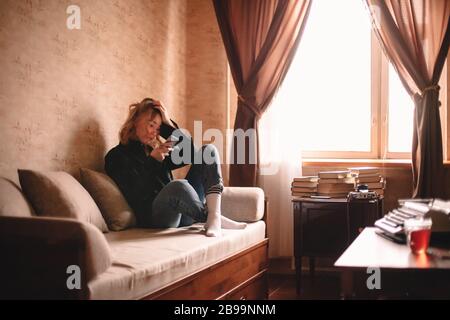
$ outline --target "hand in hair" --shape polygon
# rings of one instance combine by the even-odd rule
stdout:
[[[173,150],[171,142],[167,142],[163,144],[162,144],[156,148],[154,148],[150,154],[151,157],[160,162],[162,162],[165,158],[165,157],[169,155],[170,151],[172,151]]]
[[[154,107],[160,111],[161,113],[162,118],[162,122],[168,125],[173,126],[171,122],[169,114],[167,110],[159,100],[153,100]]]

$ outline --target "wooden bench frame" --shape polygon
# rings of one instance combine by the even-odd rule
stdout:
[[[213,300],[214,299],[251,300],[268,299],[268,283],[267,279],[268,263],[268,240],[267,236],[268,224],[268,201],[265,197],[265,202],[264,215],[263,219],[266,224],[266,238],[258,243],[197,272],[165,287],[143,298],[144,299],[182,300],[193,299]]]

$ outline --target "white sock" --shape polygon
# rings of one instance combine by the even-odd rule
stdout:
[[[221,208],[220,210],[221,202],[221,194],[217,193],[211,193],[206,195],[206,204],[208,211],[207,220],[205,226],[206,231],[206,235],[210,237],[217,237],[221,236]]]
[[[221,224],[222,228],[227,229],[242,229],[246,228],[247,224],[242,222],[238,222],[230,219],[222,215],[221,216]]]

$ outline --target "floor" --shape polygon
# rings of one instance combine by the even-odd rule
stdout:
[[[296,291],[296,279],[294,270],[291,259],[271,259],[269,263],[269,275],[268,279],[269,289],[269,300],[340,300],[340,274],[332,267],[332,260],[318,261],[321,266],[318,271],[317,269],[313,280],[310,276],[308,270],[303,270],[302,281],[302,289],[299,295]]]
[[[269,300],[340,300],[340,277],[336,274],[316,274],[313,280],[306,273],[302,278],[302,289],[299,295],[296,292],[296,286],[295,275],[287,274],[269,274],[268,283],[269,281]]]

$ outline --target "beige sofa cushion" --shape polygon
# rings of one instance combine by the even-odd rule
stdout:
[[[18,217],[20,216],[29,217],[34,215],[34,211],[23,194],[19,187],[13,182],[5,178],[0,177],[0,216],[14,216]]]
[[[46,216],[74,218],[78,220],[91,223],[98,227],[102,232],[107,232],[108,229],[99,209],[89,194],[74,177],[65,172],[49,172],[26,170],[18,170],[19,178],[22,189],[27,198],[32,205],[37,215]]]
[[[119,231],[136,225],[136,219],[134,214],[120,190],[113,180],[105,174],[84,168],[80,169],[81,182],[86,189],[90,194],[100,209],[109,229],[115,231]]]
[[[148,229],[136,228],[105,234],[106,239],[110,247],[113,258],[113,265],[88,284],[90,299],[139,299],[192,274],[213,265],[219,261],[264,240],[266,225],[262,220],[254,223],[249,223],[246,229],[240,230],[222,229],[222,237],[206,237],[203,228],[203,224],[198,223],[187,227],[162,229]]]
[[[257,221],[262,219],[264,215],[264,192],[261,188],[255,187],[225,187],[222,194],[222,214],[227,217],[236,221],[249,222]]]

